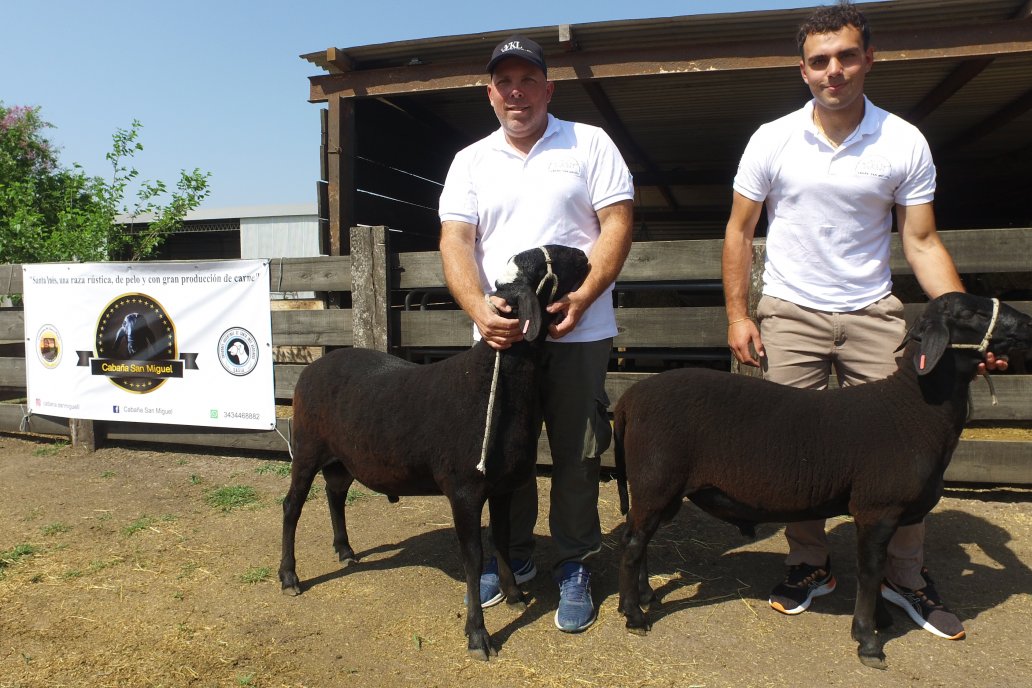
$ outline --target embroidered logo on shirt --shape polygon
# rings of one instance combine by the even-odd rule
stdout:
[[[572,174],[580,176],[580,167],[576,160],[568,158],[558,158],[560,159],[549,160],[548,167],[549,172],[559,172]]]
[[[855,170],[857,175],[878,177],[884,179],[889,178],[891,173],[891,165],[887,158],[879,156],[865,156],[858,161]]]

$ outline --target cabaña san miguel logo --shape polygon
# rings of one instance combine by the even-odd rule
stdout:
[[[103,310],[98,320],[95,338],[95,356],[90,352],[79,352],[79,365],[90,365],[92,375],[106,376],[117,386],[130,392],[145,393],[155,390],[170,378],[182,378],[184,369],[196,369],[195,354],[178,354],[175,326],[165,310],[155,299],[139,292],[120,295]]]

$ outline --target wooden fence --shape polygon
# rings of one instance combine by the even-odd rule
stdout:
[[[393,352],[417,360],[429,360],[472,345],[471,324],[463,312],[447,306],[438,252],[391,254],[384,227],[353,227],[350,256],[297,259],[271,259],[270,282],[273,291],[345,292],[352,307],[315,310],[272,310],[273,345],[316,347],[364,346]],[[731,360],[726,345],[726,322],[719,285],[721,240],[691,240],[635,243],[617,284],[619,334],[607,386],[612,403],[635,381],[666,367],[699,363],[728,368]],[[238,431],[210,428],[118,422],[86,423],[86,435],[120,441],[136,441],[284,452],[290,432],[290,418],[279,418],[277,431]],[[1032,228],[948,231],[940,232],[962,274],[989,277],[1032,273]],[[10,342],[0,354],[0,386],[16,401],[0,404],[0,431],[72,435],[68,420],[29,413],[25,398],[25,377],[23,316],[19,308],[0,309],[0,340]],[[1000,484],[1032,484],[1032,441],[962,440],[946,475],[949,481]],[[994,376],[999,405],[991,406],[987,385],[977,380],[972,384],[972,420],[1016,426],[1032,422],[1032,375],[1007,373]],[[274,369],[276,399],[287,405],[303,363],[277,363]],[[21,293],[21,265],[0,265],[0,281],[10,295]],[[910,271],[902,256],[897,236],[894,240],[892,270],[904,288]],[[910,322],[924,306],[907,302],[907,317]],[[1008,301],[1020,310],[1032,314],[1032,301]],[[762,263],[762,242],[758,242],[757,264]],[[542,441],[542,461],[547,462],[547,444]],[[733,419],[728,419],[728,432],[734,432]],[[611,465],[611,451],[602,458]]]

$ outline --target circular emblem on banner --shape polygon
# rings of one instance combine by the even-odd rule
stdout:
[[[40,361],[46,368],[51,369],[56,368],[59,364],[61,360],[63,351],[63,346],[59,332],[54,326],[48,324],[42,326],[37,333],[35,342],[37,355]]]
[[[158,367],[145,364],[167,363],[176,359],[177,355],[174,326],[163,307],[151,297],[141,293],[130,293],[119,296],[104,309],[98,321],[95,343],[98,356],[111,371],[124,371],[128,373],[125,377],[109,374],[109,379],[116,385],[128,391],[142,393],[150,392],[162,385],[167,378],[151,371]]]
[[[218,348],[219,361],[225,370],[235,376],[244,376],[249,374],[255,367],[258,361],[259,349],[257,342],[253,335],[246,329],[235,327],[224,332],[219,341]]]

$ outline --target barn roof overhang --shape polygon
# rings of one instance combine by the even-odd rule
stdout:
[[[496,43],[517,31],[539,42],[545,48],[551,81],[559,82],[550,109],[561,117],[605,127],[630,163],[639,190],[638,215],[657,225],[695,223],[712,230],[725,215],[730,199],[729,183],[744,145],[757,126],[800,106],[810,95],[799,75],[794,32],[813,7],[787,10],[701,15],[530,28],[323,50],[301,56],[325,72],[310,78],[310,101],[378,99],[429,124],[457,147],[483,136],[497,125],[484,97],[486,58]],[[1004,194],[1022,194],[1032,173],[1032,0],[894,0],[859,5],[872,23],[876,65],[866,84],[869,97],[877,104],[918,124],[931,145],[940,169],[939,208],[964,202],[966,210],[952,208],[944,226],[977,224],[977,207]],[[1032,224],[1032,216],[1015,208],[996,213],[997,222]],[[992,196],[972,195],[970,187],[983,182],[995,188]]]

